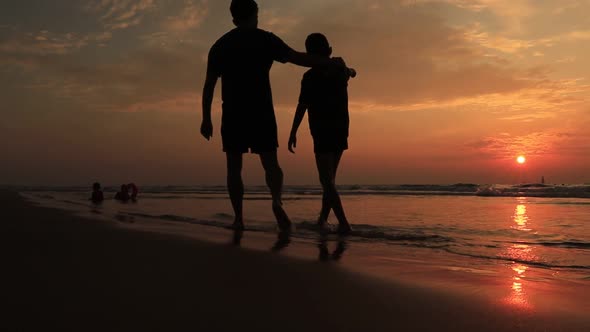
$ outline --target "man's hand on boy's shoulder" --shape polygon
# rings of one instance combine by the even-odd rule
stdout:
[[[333,57],[331,59],[334,64],[342,67],[346,67],[346,64],[343,58],[339,57]]]

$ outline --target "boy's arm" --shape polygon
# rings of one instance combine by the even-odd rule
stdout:
[[[295,153],[296,152],[292,149],[297,146],[296,145],[297,141],[296,136],[298,129],[302,121],[304,116],[307,109],[307,106],[300,103],[297,107],[293,122],[291,131],[288,144],[288,149],[291,153]]]

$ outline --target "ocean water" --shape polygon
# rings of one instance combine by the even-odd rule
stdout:
[[[451,186],[341,186],[343,205],[354,230],[352,235],[346,239],[348,248],[358,245],[366,247],[379,246],[381,255],[412,257],[415,261],[437,260],[458,269],[483,268],[495,265],[518,265],[542,270],[551,278],[578,280],[590,280],[590,199],[582,198],[588,191],[588,186],[495,186],[494,196],[488,193],[490,186],[460,184]],[[106,201],[98,207],[88,202],[89,192],[84,188],[30,188],[22,195],[41,204],[69,210],[82,214],[92,214],[129,224],[137,221],[137,225],[159,225],[163,228],[181,224],[185,232],[191,225],[216,229],[227,228],[233,221],[231,206],[224,187],[144,187],[137,202],[124,204],[113,200],[115,188],[108,188],[105,192]],[[286,187],[283,205],[295,224],[296,230],[291,237],[296,241],[318,242],[318,235],[314,227],[321,202],[321,188],[312,186]],[[270,207],[270,197],[265,187],[249,187],[246,194],[244,206],[246,233],[276,234],[276,225]],[[330,221],[337,224],[332,214]],[[527,193],[535,197],[526,197]]]

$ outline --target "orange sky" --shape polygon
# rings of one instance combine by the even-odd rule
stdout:
[[[551,183],[590,183],[590,107],[588,102],[590,69],[590,0],[549,1],[537,0],[366,0],[260,0],[260,27],[274,32],[294,49],[303,50],[303,41],[310,32],[326,33],[337,56],[341,56],[360,73],[349,85],[351,120],[350,150],[345,153],[338,183],[354,184],[443,183],[513,183],[523,177],[528,181],[538,181],[542,175]],[[0,15],[0,97],[3,103],[0,124],[0,184],[59,185],[86,184],[97,180],[109,185],[131,181],[147,184],[224,184],[224,162],[219,133],[220,100],[218,94],[214,107],[215,137],[209,144],[199,136],[200,98],[208,49],[216,39],[232,27],[227,0],[136,0],[56,1],[7,0]],[[317,179],[307,124],[302,124],[296,156],[286,152],[286,143],[304,69],[276,63],[271,74],[281,144],[280,157],[287,184],[316,184]],[[262,172],[255,155],[246,157],[244,177],[247,184],[263,184]],[[518,167],[515,159],[520,154],[527,156],[527,164]]]

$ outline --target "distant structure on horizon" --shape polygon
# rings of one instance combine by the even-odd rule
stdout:
[[[545,179],[543,175],[541,178],[541,184],[545,184]]]

